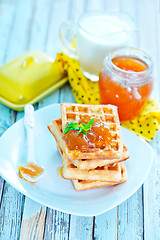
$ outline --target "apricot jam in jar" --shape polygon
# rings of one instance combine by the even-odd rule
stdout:
[[[104,64],[99,76],[99,80],[100,98],[101,104],[112,104],[118,107],[119,116],[121,121],[130,120],[137,116],[140,112],[147,100],[151,93],[153,85],[153,81],[152,74],[153,70],[151,58],[144,52],[138,49],[129,47],[119,48],[114,50],[108,54],[104,61]]]

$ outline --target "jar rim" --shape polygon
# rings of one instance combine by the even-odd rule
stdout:
[[[129,85],[136,85],[134,84],[142,85],[147,83],[152,74],[153,69],[153,65],[151,57],[145,52],[137,48],[131,47],[122,47],[114,49],[113,50],[109,52],[108,57],[107,55],[104,61],[104,66],[106,69],[106,64],[112,72],[118,76],[120,81],[124,81],[129,83]],[[136,58],[140,60],[145,63],[148,67],[146,70],[139,72],[128,71],[120,68],[113,63],[112,60],[114,57],[118,57],[119,56],[126,56]]]

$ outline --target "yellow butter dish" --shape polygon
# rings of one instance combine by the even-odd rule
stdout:
[[[65,72],[61,71],[61,68],[57,61],[55,61],[46,54],[42,52],[38,51],[28,51],[11,61],[11,62],[7,63],[0,67],[0,102],[13,109],[18,111],[22,111],[25,105],[29,103],[33,104],[39,101],[61,86],[68,81],[67,76]]]

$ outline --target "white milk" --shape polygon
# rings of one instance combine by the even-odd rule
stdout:
[[[122,19],[114,15],[110,15],[88,14],[80,19],[79,26],[77,32],[77,51],[78,57],[82,70],[89,73],[94,75],[98,75],[102,67],[104,58],[108,53],[111,50],[118,47],[127,46],[131,44],[131,36],[129,32],[131,29],[130,23],[128,23]]]

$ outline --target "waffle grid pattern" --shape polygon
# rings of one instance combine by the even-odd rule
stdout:
[[[116,106],[108,105],[97,105],[99,106],[93,105],[82,105],[78,104],[62,103],[61,105],[62,125],[62,129],[64,130],[68,123],[73,122],[79,122],[83,117],[88,116],[92,118],[99,119],[102,121],[104,126],[108,128],[110,133],[112,137],[112,142],[111,140],[110,148],[114,151],[121,154],[123,150],[123,145],[121,137],[119,119]],[[108,144],[106,144],[106,149],[108,149]],[[99,150],[95,148],[94,151],[95,151]]]

